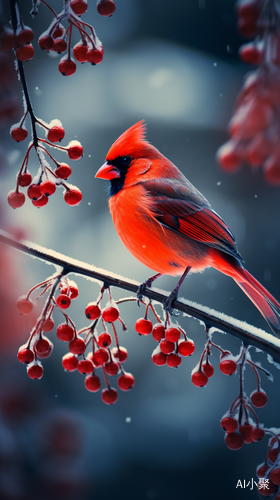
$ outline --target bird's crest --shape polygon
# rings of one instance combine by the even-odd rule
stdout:
[[[106,160],[124,156],[126,155],[135,154],[137,150],[142,149],[147,142],[145,139],[146,129],[146,125],[143,119],[132,126],[123,133],[114,143],[111,147],[107,155]]]

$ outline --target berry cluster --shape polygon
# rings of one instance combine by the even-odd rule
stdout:
[[[9,51],[14,49],[18,61],[28,61],[32,59],[34,55],[34,48],[32,42],[34,38],[34,34],[32,29],[24,24],[21,16],[17,16],[17,27],[15,31],[9,27],[5,27],[1,29],[0,34],[0,49],[4,51]]]
[[[237,100],[235,111],[229,125],[230,140],[217,151],[217,161],[226,172],[236,172],[244,162],[253,168],[262,167],[265,179],[269,184],[280,185],[280,151],[278,138],[280,130],[279,116],[280,112],[280,96],[279,92],[280,74],[280,12],[277,0],[242,0],[237,3],[238,29],[243,36],[255,39],[240,48],[240,57],[243,62],[260,66],[257,70],[246,76],[245,83]]]
[[[44,288],[40,296],[50,289],[48,298],[41,314],[38,318],[27,342],[19,348],[18,355],[19,361],[27,365],[27,375],[33,379],[40,379],[43,375],[43,368],[40,359],[49,357],[53,349],[53,343],[44,335],[54,329],[53,312],[55,306],[63,315],[66,320],[57,327],[56,335],[59,340],[68,343],[69,351],[62,359],[63,368],[67,371],[72,372],[76,370],[81,374],[86,375],[84,384],[87,390],[91,392],[97,392],[101,387],[101,379],[94,371],[101,367],[106,386],[102,391],[101,397],[104,403],[109,404],[115,403],[118,397],[117,390],[110,386],[108,376],[118,375],[117,384],[122,391],[127,391],[134,386],[134,378],[132,374],[124,371],[123,364],[127,358],[127,350],[119,345],[115,322],[119,320],[126,331],[126,327],[119,315],[119,310],[111,295],[110,287],[108,288],[109,302],[102,310],[100,306],[107,287],[102,288],[97,301],[88,304],[85,310],[85,315],[91,322],[90,326],[77,331],[75,325],[65,310],[69,308],[72,302],[78,295],[78,288],[75,282],[71,281],[62,274],[52,277],[32,288],[27,295],[18,299],[17,306],[18,312],[26,316],[33,310],[33,302],[30,297],[33,292],[39,288]],[[97,334],[97,324],[101,320],[103,329],[102,333]],[[111,326],[113,336],[109,333],[107,324]],[[86,350],[90,345],[92,350],[85,355]],[[57,289],[59,293],[55,299]]]
[[[77,205],[82,200],[82,193],[78,188],[67,183],[64,181],[71,175],[72,169],[67,163],[59,162],[54,158],[46,148],[46,146],[50,146],[59,150],[65,151],[71,160],[77,160],[82,157],[83,153],[82,145],[78,141],[74,140],[69,142],[68,146],[64,147],[57,144],[64,138],[65,132],[60,120],[52,120],[50,124],[47,124],[35,117],[31,108],[30,115],[33,134],[33,140],[29,145],[18,173],[16,185],[15,189],[9,192],[8,197],[8,203],[14,209],[23,206],[25,202],[25,194],[20,189],[20,187],[28,187],[27,194],[33,205],[39,208],[44,206],[49,202],[49,197],[55,193],[57,187],[64,187],[64,199],[67,204],[71,206]],[[28,137],[28,132],[25,126],[25,121],[28,111],[26,111],[20,122],[11,127],[11,135],[14,140],[18,142],[24,141]],[[32,176],[28,169],[29,155],[33,147],[38,157],[40,167],[36,176],[32,178]],[[36,123],[45,129],[47,140],[42,138],[38,138],[36,130]],[[54,170],[51,168],[46,159],[45,154],[52,160],[55,166]]]
[[[270,439],[268,444],[269,448],[264,462],[257,467],[256,473],[259,478],[266,479],[267,483],[267,488],[263,490],[259,490],[260,493],[265,496],[269,496],[273,495],[277,493],[273,500],[280,500],[280,438],[280,433],[276,434],[273,430],[267,429],[266,432],[272,436]]]
[[[75,60],[82,63],[88,62],[94,65],[99,64],[103,58],[103,47],[101,42],[98,38],[93,27],[87,23],[81,20],[80,16],[87,12],[88,4],[87,0],[65,0],[63,8],[60,14],[56,14],[53,8],[46,2],[42,0],[41,3],[48,7],[55,17],[46,31],[40,35],[38,42],[40,48],[48,52],[52,51],[61,54],[67,53],[61,59],[58,66],[60,73],[65,76],[70,76],[76,72],[76,64]],[[32,59],[34,55],[34,48],[32,44],[34,36],[32,29],[24,25],[21,17],[17,8],[17,26],[15,30],[8,27],[3,28],[0,34],[0,49],[5,50],[15,50],[18,61],[24,62]],[[115,12],[115,4],[113,0],[97,0],[97,10],[102,16],[109,17]],[[77,28],[82,39],[73,47],[73,58],[71,54],[71,44],[73,27]],[[32,15],[37,14],[37,2],[33,1]],[[67,29],[63,25],[64,21],[67,25]]]
[[[88,4],[86,0],[65,0],[62,12],[57,15],[53,9],[45,2],[41,2],[51,10],[55,17],[49,27],[39,38],[38,42],[41,49],[50,52],[52,51],[61,54],[65,54],[60,60],[58,67],[61,74],[65,76],[70,76],[76,72],[76,61],[83,63],[88,62],[93,65],[99,64],[103,59],[104,52],[102,44],[97,36],[93,27],[87,23],[81,20],[80,16],[84,14],[87,10]],[[115,4],[113,0],[99,0],[97,3],[97,9],[100,14],[107,17],[112,15],[115,10]],[[81,39],[73,48],[73,58],[71,48],[72,33],[73,27],[79,31]],[[67,23],[68,27],[65,29],[63,22]]]

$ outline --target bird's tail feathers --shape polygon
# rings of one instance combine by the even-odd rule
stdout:
[[[280,305],[272,295],[244,268],[240,267],[238,270],[238,277],[234,277],[237,284],[250,299],[259,310],[269,325],[274,334],[278,337],[280,337]]]

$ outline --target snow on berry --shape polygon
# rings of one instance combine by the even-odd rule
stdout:
[[[43,367],[40,362],[36,361],[36,363],[34,360],[34,362],[28,365],[27,372],[28,376],[32,379],[41,379],[43,375]]]
[[[70,372],[75,371],[77,368],[78,362],[78,358],[72,353],[68,353],[62,357],[62,364],[64,369]]]
[[[86,317],[91,320],[94,320],[100,317],[101,313],[101,311],[100,307],[92,302],[93,303],[89,303],[86,307],[85,312]]]

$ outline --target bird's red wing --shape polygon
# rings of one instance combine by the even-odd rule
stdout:
[[[222,251],[242,260],[242,258],[237,249],[234,237],[223,220],[212,209],[210,205],[204,197],[189,183],[186,185],[177,180],[161,179],[159,181],[155,180],[144,183],[145,188],[152,194],[153,200],[153,210],[158,221],[163,225],[171,229],[192,239]]]

